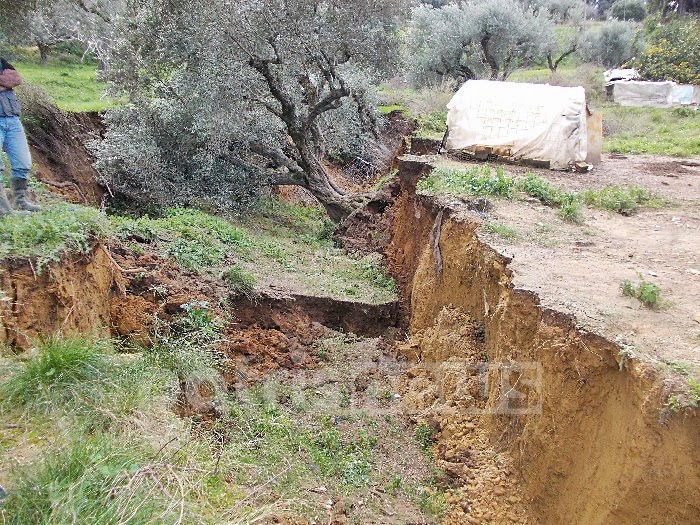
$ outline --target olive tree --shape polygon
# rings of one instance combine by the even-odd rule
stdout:
[[[606,67],[619,67],[634,57],[639,51],[641,44],[637,37],[638,35],[639,25],[632,22],[627,22],[612,20],[599,25],[592,27],[584,33],[578,53],[584,61],[599,64]]]
[[[130,98],[127,107],[109,112],[106,137],[97,147],[97,166],[109,186],[142,201],[171,204],[205,201],[228,207],[254,196],[260,187],[271,185],[297,185],[312,193],[336,222],[349,215],[359,204],[358,199],[345,193],[329,175],[324,163],[327,153],[350,146],[361,147],[368,133],[376,130],[377,122],[373,108],[371,87],[392,68],[397,18],[402,10],[400,0],[377,3],[369,0],[130,0],[107,76],[116,92]]]
[[[408,71],[414,81],[423,83],[446,79],[461,81],[477,78],[506,79],[517,67],[521,67],[543,53],[553,29],[553,24],[545,8],[532,10],[530,5],[516,0],[472,0],[451,4],[436,9],[425,5],[414,8],[407,30],[405,41],[405,54]]]
[[[113,23],[123,7],[123,0],[114,0],[101,2],[86,0],[37,0],[21,2],[0,8],[0,31],[9,43],[24,45],[36,45],[39,51],[41,62],[45,64],[51,47],[64,42],[79,42],[86,50],[91,52],[104,61],[112,38]]]
[[[575,53],[580,47],[588,10],[588,6],[584,0],[538,0],[534,5],[546,9],[549,18],[552,23],[542,28],[546,33],[545,55],[549,69],[554,74],[557,70],[559,65],[567,58]]]

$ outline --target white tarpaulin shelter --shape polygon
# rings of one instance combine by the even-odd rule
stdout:
[[[449,150],[467,150],[479,147],[495,147],[508,150],[507,156],[517,159],[549,159],[551,168],[565,168],[573,163],[586,161],[587,152],[587,131],[585,91],[583,87],[562,87],[539,84],[511,83],[482,80],[470,80],[463,85],[448,104],[448,136],[445,147]]]
[[[678,84],[672,81],[656,82],[632,80],[621,78],[610,81],[611,75],[606,71],[606,87],[612,87],[613,100],[623,106],[646,107],[657,107],[661,108],[700,105],[700,86],[696,86],[684,84]]]

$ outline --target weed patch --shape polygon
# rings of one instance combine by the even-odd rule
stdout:
[[[225,220],[194,209],[176,208],[165,212],[164,217],[152,218],[146,216],[138,218],[122,217],[116,216],[111,219],[116,236],[125,241],[133,239],[158,245],[164,255],[170,256],[186,269],[200,271],[222,264],[230,252],[244,256],[249,253],[252,243],[246,233]]]
[[[254,296],[255,290],[256,278],[252,273],[248,272],[237,265],[235,265],[224,272],[221,279],[228,285],[232,295],[250,297]]]
[[[634,298],[638,300],[645,306],[650,307],[654,307],[660,305],[660,297],[661,291],[659,286],[652,282],[645,280],[640,274],[640,281],[636,283],[626,278],[620,285],[621,292],[624,296]]]
[[[516,178],[505,176],[503,171],[499,166],[494,170],[488,165],[470,167],[465,170],[438,168],[434,170],[426,178],[419,180],[418,189],[429,193],[446,194],[466,194],[483,197],[492,197],[513,198],[516,187]]]
[[[436,194],[464,194],[482,197],[491,197],[512,199],[519,192],[536,199],[546,206],[557,208],[557,213],[563,220],[581,225],[584,221],[583,206],[611,211],[625,215],[632,215],[641,206],[658,208],[668,206],[669,202],[642,188],[632,185],[626,187],[610,186],[599,189],[588,189],[581,192],[569,192],[554,186],[541,176],[530,173],[518,179],[504,175],[503,171],[499,166],[494,170],[487,165],[471,167],[465,170],[437,168],[419,182],[418,188],[423,191]]]

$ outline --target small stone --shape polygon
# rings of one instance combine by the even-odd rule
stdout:
[[[694,321],[700,324],[700,312],[697,312],[693,318]]]
[[[312,492],[319,493],[325,493],[329,490],[324,486],[320,486],[315,488],[314,489],[313,487]]]
[[[494,490],[494,494],[498,496],[503,496],[505,493],[505,491],[503,487],[497,486]]]

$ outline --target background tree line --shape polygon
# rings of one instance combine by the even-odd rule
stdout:
[[[0,46],[36,46],[43,62],[58,43],[72,42],[100,62],[102,78],[108,81],[112,93],[127,102],[106,114],[107,136],[94,146],[98,168],[110,188],[138,202],[164,205],[209,203],[228,208],[254,200],[261,187],[283,184],[300,186],[314,194],[335,221],[343,219],[361,204],[363,198],[347,194],[328,174],[328,157],[347,162],[358,158],[367,166],[380,164],[385,153],[377,139],[383,122],[375,110],[375,86],[394,75],[405,74],[415,86],[458,83],[474,78],[506,79],[516,68],[547,67],[554,73],[566,61],[592,62],[608,67],[634,64],[647,79],[700,82],[698,23],[693,15],[700,10],[700,0],[449,0],[392,0],[385,2],[332,0],[21,0],[0,5]]]

